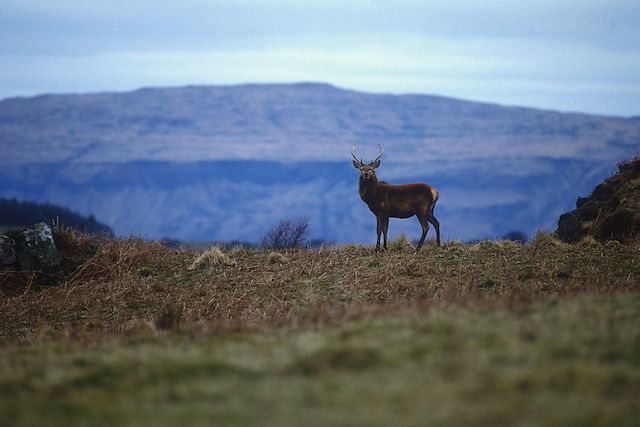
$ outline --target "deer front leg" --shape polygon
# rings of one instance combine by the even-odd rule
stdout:
[[[376,252],[379,252],[380,250],[380,242],[382,230],[382,221],[380,217],[378,216],[376,216],[377,224],[377,233]]]

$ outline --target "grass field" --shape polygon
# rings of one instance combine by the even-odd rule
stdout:
[[[58,229],[67,254],[64,274],[58,278],[3,273],[0,280],[0,425],[10,425],[498,425],[639,425],[640,405],[640,245],[602,244],[587,239],[569,246],[543,234],[526,246],[510,242],[448,243],[439,248],[430,246],[414,258],[407,243],[399,239],[385,255],[360,246],[279,252],[239,249],[213,252],[196,263],[197,255],[135,240],[97,241]]]

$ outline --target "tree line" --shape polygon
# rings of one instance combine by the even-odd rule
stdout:
[[[24,201],[20,201],[15,198],[8,199],[4,198],[0,198],[0,228],[27,227],[39,222],[43,222],[56,225],[75,228],[85,233],[94,234],[105,234],[112,235],[113,233],[109,226],[96,220],[93,214],[86,217],[63,207],[47,203],[42,204],[33,202]]]

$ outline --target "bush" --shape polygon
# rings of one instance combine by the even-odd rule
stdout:
[[[305,244],[309,231],[309,218],[302,217],[293,220],[283,219],[263,237],[262,242],[263,247],[275,249],[284,249],[301,247]]]

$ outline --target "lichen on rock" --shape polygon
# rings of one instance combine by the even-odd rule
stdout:
[[[15,243],[15,252],[17,259],[19,270],[24,271],[33,271],[54,272],[61,264],[61,256],[55,244],[51,229],[46,223],[41,222],[16,234],[14,239]]]
[[[12,269],[20,271],[39,271],[47,273],[52,273],[59,269],[62,264],[62,257],[56,246],[51,229],[46,223],[41,222],[31,227],[20,230],[14,230],[0,236],[0,267],[7,269]]]

